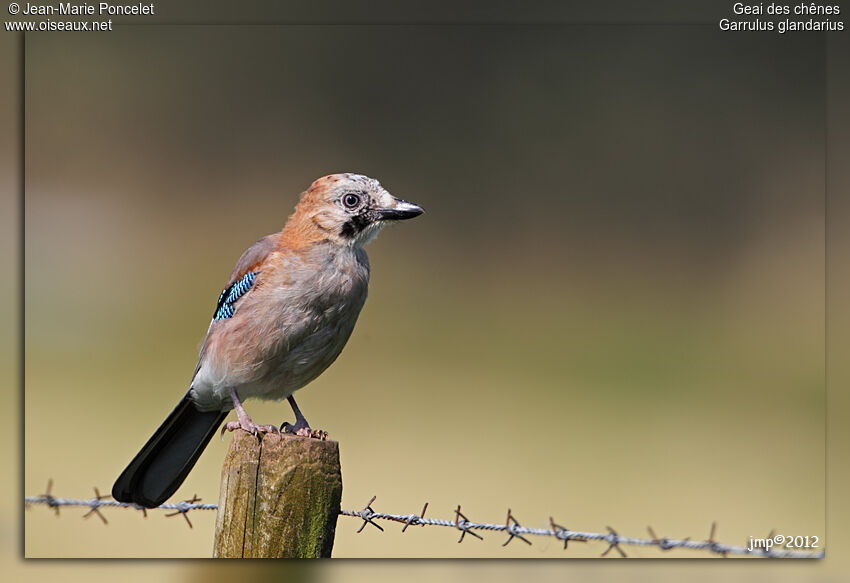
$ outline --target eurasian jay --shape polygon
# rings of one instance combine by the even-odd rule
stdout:
[[[187,393],[119,477],[111,492],[116,500],[153,508],[163,503],[179,487],[230,410],[235,408],[238,420],[226,424],[221,431],[239,429],[255,434],[278,430],[275,426],[254,424],[243,408],[242,401],[253,397],[274,400],[288,399],[295,415],[295,424],[283,423],[283,431],[311,437],[322,433],[311,430],[292,395],[320,375],[339,355],[352,332],[367,295],[370,266],[364,247],[390,222],[415,217],[424,212],[420,206],[393,197],[378,181],[365,176],[345,173],[321,177],[305,191],[282,231],[262,238],[243,253],[219,298]]]

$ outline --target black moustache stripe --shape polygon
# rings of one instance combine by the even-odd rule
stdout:
[[[341,231],[342,236],[348,238],[354,238],[373,221],[373,220],[369,213],[362,213],[354,216],[345,223],[344,224]]]

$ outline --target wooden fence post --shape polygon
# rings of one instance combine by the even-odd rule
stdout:
[[[342,488],[338,443],[296,436],[267,434],[261,440],[243,431],[235,431],[223,467],[213,557],[237,558],[330,557],[333,546],[335,529],[340,507]]]

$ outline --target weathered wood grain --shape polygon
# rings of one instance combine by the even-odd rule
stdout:
[[[243,431],[236,431],[224,462],[214,544],[214,557],[233,558],[329,557],[332,550],[337,519],[340,507],[342,487],[338,443],[288,435],[267,435],[261,440]]]

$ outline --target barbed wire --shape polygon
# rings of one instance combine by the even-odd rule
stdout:
[[[46,505],[51,508],[59,515],[59,508],[64,506],[71,507],[86,507],[90,509],[82,518],[88,518],[93,515],[97,515],[105,525],[109,523],[106,517],[100,512],[101,508],[109,507],[130,508],[140,511],[146,518],[148,509],[137,504],[120,502],[112,499],[110,495],[101,495],[97,487],[93,488],[95,496],[89,499],[72,499],[55,497],[51,494],[53,482],[51,478],[47,484],[46,493],[39,496],[25,496],[24,503],[27,508],[31,505]],[[173,510],[173,512],[164,516],[169,517],[182,515],[190,528],[194,527],[188,517],[188,512],[192,510],[218,510],[218,504],[200,504],[201,499],[194,495],[192,499],[175,503],[165,503],[155,508],[159,510]]]
[[[371,506],[377,498],[373,496],[363,509],[357,511],[341,510],[340,515],[358,517],[363,520],[358,533],[370,524],[384,531],[374,520],[387,520],[403,523],[402,533],[411,525],[452,527],[460,532],[458,543],[462,542],[467,533],[483,541],[483,538],[475,530],[507,532],[508,537],[501,546],[506,546],[515,539],[532,544],[524,535],[553,537],[564,542],[564,549],[568,548],[568,541],[586,542],[591,541],[603,541],[609,545],[600,555],[604,556],[614,549],[622,557],[627,557],[622,545],[654,547],[667,551],[676,548],[705,551],[725,556],[730,554],[769,558],[824,558],[825,551],[774,550],[762,547],[751,548],[720,543],[714,539],[717,525],[713,523],[707,540],[675,539],[657,536],[650,526],[646,528],[652,538],[640,538],[623,536],[607,525],[607,533],[577,531],[566,528],[556,523],[553,518],[549,517],[550,528],[533,528],[521,526],[509,507],[504,524],[471,522],[461,511],[461,506],[456,507],[454,520],[423,517],[429,504],[425,504],[420,514],[393,514],[374,511]],[[776,535],[772,532],[765,538],[773,540]]]
[[[712,522],[709,537],[703,540],[693,540],[689,537],[681,539],[657,536],[653,529],[648,526],[647,530],[651,538],[641,538],[621,535],[608,525],[606,533],[571,530],[556,523],[553,517],[549,517],[549,528],[522,527],[509,508],[504,523],[480,523],[471,521],[462,512],[459,504],[454,512],[454,519],[447,519],[424,517],[428,507],[427,501],[419,514],[396,514],[375,511],[372,506],[377,497],[373,496],[361,510],[340,510],[340,516],[359,518],[363,521],[356,533],[360,533],[370,524],[383,532],[384,528],[375,521],[384,520],[403,524],[400,532],[405,533],[410,526],[437,526],[451,528],[460,532],[458,543],[462,542],[467,534],[480,540],[484,538],[476,531],[505,532],[508,536],[501,546],[505,546],[517,539],[531,546],[531,541],[523,535],[551,537],[564,542],[564,550],[570,541],[584,543],[594,541],[605,542],[608,546],[600,555],[605,556],[613,550],[623,557],[628,557],[622,546],[653,547],[666,551],[677,548],[710,552],[721,556],[738,555],[765,558],[783,558],[816,559],[825,557],[825,550],[808,551],[771,548],[776,544],[780,545],[790,538],[772,531],[765,537],[756,540],[774,542],[769,546],[740,546],[725,544],[715,540],[717,524]],[[44,505],[54,509],[58,516],[60,507],[84,507],[90,509],[82,518],[97,515],[105,525],[109,523],[101,512],[101,508],[126,508],[138,510],[146,517],[148,509],[136,504],[119,502],[106,495],[101,495],[98,489],[94,487],[95,497],[88,499],[73,499],[56,497],[51,494],[52,484],[50,479],[45,494],[38,496],[28,496],[24,498],[25,506]],[[165,503],[151,510],[172,510],[166,517],[182,515],[191,529],[188,513],[194,510],[217,510],[218,504],[205,504],[195,495],[191,499],[175,503]]]

